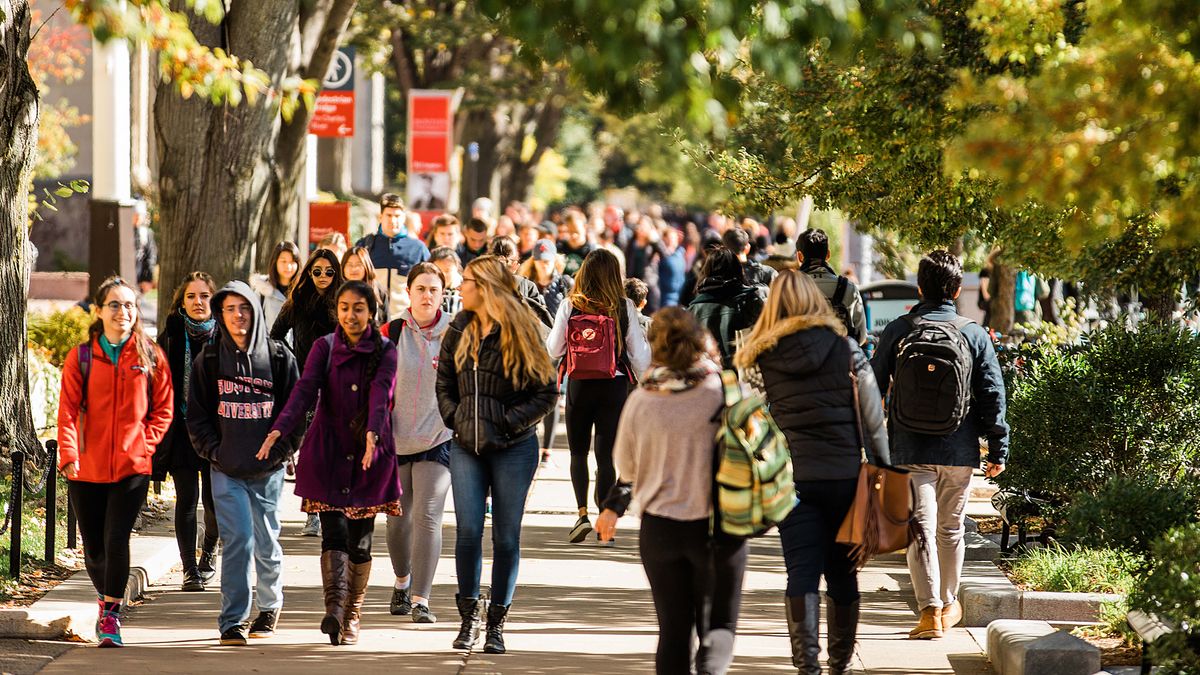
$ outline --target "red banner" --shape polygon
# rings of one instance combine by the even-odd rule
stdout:
[[[323,137],[352,137],[354,133],[355,101],[354,82],[354,50],[350,48],[342,48],[335,52],[321,90],[317,96],[314,113],[308,129],[310,134]]]
[[[453,92],[444,90],[411,90],[408,99],[408,161],[407,204],[409,209],[418,212],[426,225],[433,216],[449,209],[450,183],[450,159],[453,140]]]
[[[309,251],[315,250],[321,240],[330,234],[338,232],[348,239],[349,235],[350,211],[350,202],[309,202]],[[348,245],[352,243],[348,241]]]

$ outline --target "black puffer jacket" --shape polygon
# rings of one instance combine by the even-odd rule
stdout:
[[[186,419],[181,402],[187,401],[188,393],[183,390],[185,378],[184,369],[192,370],[192,362],[185,363],[185,342],[190,341],[192,361],[199,356],[205,344],[216,339],[217,330],[209,339],[193,339],[188,334],[183,317],[177,312],[173,312],[166,318],[164,329],[158,334],[157,342],[166,355],[172,376],[172,381],[175,391],[175,414],[167,431],[152,457],[152,479],[165,480],[168,472],[191,470],[198,471],[209,463],[197,454],[192,444],[187,430]]]
[[[302,373],[313,343],[318,339],[334,331],[336,324],[333,301],[334,289],[330,289],[327,295],[320,295],[308,289],[304,297],[295,297],[292,301],[285,304],[269,333],[271,339],[284,341],[290,329],[292,333],[291,343],[299,367]]]
[[[436,390],[440,414],[446,426],[453,430],[456,442],[467,451],[481,454],[510,447],[532,435],[536,424],[551,411],[557,400],[557,387],[553,380],[516,389],[504,373],[503,356],[499,348],[499,328],[495,327],[482,341],[477,361],[472,358],[460,371],[455,362],[455,353],[466,327],[474,318],[474,312],[462,311],[452,322],[444,335],[438,363]],[[536,320],[532,317],[523,317],[517,320]]]
[[[849,479],[857,476],[861,457],[850,368],[852,363],[858,380],[859,406],[868,460],[875,464],[890,465],[890,455],[878,389],[870,365],[858,345],[836,332],[841,323],[835,318],[800,316],[783,320],[768,334],[745,345],[738,357],[738,364],[755,363],[761,372],[772,416],[787,438],[793,461],[794,476],[796,481]]]

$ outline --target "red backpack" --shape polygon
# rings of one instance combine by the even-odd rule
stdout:
[[[610,316],[580,313],[573,309],[567,327],[567,349],[565,361],[565,372],[572,379],[583,380],[615,378],[617,369],[616,324]]]

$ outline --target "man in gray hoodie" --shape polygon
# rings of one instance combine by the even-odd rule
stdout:
[[[196,451],[212,463],[212,493],[223,546],[221,585],[222,609],[219,618],[222,645],[245,645],[248,637],[271,637],[282,607],[282,549],[278,541],[281,529],[277,511],[283,484],[284,464],[299,442],[299,435],[278,440],[267,459],[257,459],[258,451],[298,379],[298,369],[292,353],[280,342],[268,340],[264,314],[257,295],[245,282],[232,281],[211,299],[213,315],[218,318],[219,340],[206,346],[194,361],[189,402],[188,431]],[[258,573],[254,594],[260,612],[251,626],[246,624],[251,612],[251,559]]]

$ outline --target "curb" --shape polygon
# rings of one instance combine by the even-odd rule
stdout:
[[[994,579],[986,582],[963,582],[960,589],[960,597],[964,612],[962,625],[972,627],[985,627],[997,620],[1029,620],[1059,623],[1091,623],[1097,621],[1102,603],[1119,600],[1122,596],[1115,594],[1024,591],[1017,588],[1006,579]]]
[[[1056,631],[1048,622],[1037,620],[998,620],[988,625],[986,645],[987,655],[998,675],[1016,675],[1050,673],[1058,675],[1092,675],[1101,669],[1100,652],[1096,647],[1063,631]]]
[[[51,590],[31,606],[0,610],[0,638],[12,638],[46,640],[94,641],[97,613],[96,592],[85,570],[80,570]],[[155,583],[171,572],[180,563],[175,537],[156,533],[134,536],[130,541],[131,568],[125,596],[126,602],[140,598]]]

